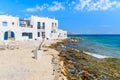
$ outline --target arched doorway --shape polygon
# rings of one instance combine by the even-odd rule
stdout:
[[[9,40],[7,39],[11,38],[15,39],[15,35],[13,31],[6,31],[4,34],[4,40]]]

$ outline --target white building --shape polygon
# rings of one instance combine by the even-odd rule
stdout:
[[[19,17],[15,17],[7,15],[0,15],[0,39],[3,40],[13,39],[16,40],[22,40],[26,39],[27,40],[31,40],[36,38],[38,39],[42,39],[44,37],[47,39],[62,39],[67,38],[67,32],[62,30],[58,29],[58,20],[51,18],[44,17],[34,16],[29,17],[31,18],[23,19],[19,19]]]

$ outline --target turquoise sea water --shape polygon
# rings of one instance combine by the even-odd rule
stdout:
[[[75,43],[77,46],[76,47],[77,49],[81,49],[88,52],[101,55],[112,57],[119,57],[120,59],[120,35],[70,35],[67,37],[73,37],[82,38],[84,39],[79,42]]]

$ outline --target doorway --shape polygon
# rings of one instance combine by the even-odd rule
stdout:
[[[4,40],[8,40],[10,38],[15,39],[15,35],[13,31],[6,31],[4,34]]]

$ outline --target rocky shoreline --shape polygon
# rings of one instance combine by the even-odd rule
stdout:
[[[61,42],[55,43],[57,44],[52,44],[51,47],[52,48],[56,49],[60,54],[58,55],[60,59],[60,63],[62,67],[62,69],[61,74],[67,78],[67,80],[120,80],[120,59],[118,58],[107,58],[99,59],[85,53],[83,51],[74,49],[67,46],[66,47],[66,43],[71,42],[73,43],[80,40],[78,39],[72,38],[74,39],[68,39],[64,40]]]

